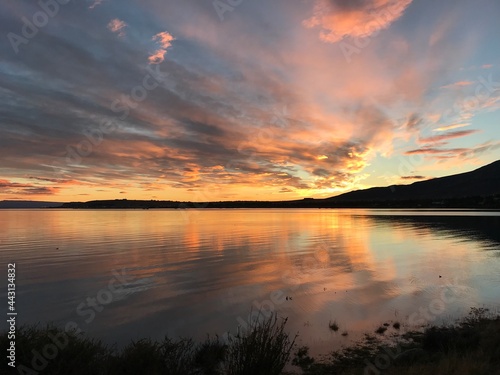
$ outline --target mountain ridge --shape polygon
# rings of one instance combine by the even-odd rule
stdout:
[[[327,200],[340,202],[370,200],[371,201],[417,200],[440,199],[460,199],[475,196],[488,196],[500,194],[500,160],[494,162],[471,171],[458,174],[441,177],[433,178],[429,180],[419,181],[406,185],[395,185],[384,187],[375,187],[367,189],[353,191],[325,199]]]

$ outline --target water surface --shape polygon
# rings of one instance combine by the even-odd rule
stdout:
[[[500,299],[500,213],[471,211],[267,209],[204,210],[0,210],[0,252],[4,263],[17,263],[17,309],[20,323],[55,322],[62,326],[71,321],[94,337],[121,344],[141,337],[186,336],[202,339],[209,333],[236,332],[238,326],[248,325],[250,309],[272,310],[289,318],[289,331],[300,333],[299,341],[318,349],[347,344],[365,332],[373,332],[381,323],[399,321],[405,326],[441,322],[465,315],[471,306],[499,307]],[[341,328],[337,333],[329,331],[328,323],[335,320]],[[0,273],[4,280],[7,275],[5,264]],[[92,298],[99,304],[92,308]],[[115,276],[124,272],[125,278]]]

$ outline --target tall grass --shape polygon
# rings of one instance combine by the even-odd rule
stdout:
[[[297,336],[289,336],[285,330],[287,320],[274,315],[266,317],[261,314],[248,329],[223,341],[217,336],[196,344],[190,339],[182,338],[174,340],[167,337],[159,341],[146,339],[133,342],[121,350],[108,346],[97,340],[90,339],[75,332],[66,332],[53,326],[24,326],[19,328],[16,334],[16,364],[25,366],[24,372],[5,366],[2,374],[95,375],[133,375],[138,374],[161,375],[280,375],[290,359]],[[317,375],[330,374],[347,375],[383,373],[389,375],[409,374],[422,375],[440,374],[459,375],[481,375],[500,374],[500,316],[489,315],[486,309],[473,309],[470,316],[454,325],[428,328],[423,332],[407,332],[401,335],[401,340],[397,342],[399,349],[390,349],[398,355],[389,357],[386,345],[381,336],[367,335],[364,341],[331,354],[328,358],[318,361],[309,356],[307,347],[298,348],[291,363],[300,368],[304,375]],[[35,353],[39,354],[37,365],[41,364],[40,353],[48,353],[45,348],[56,345],[60,347],[56,355],[45,361],[42,369],[33,367]],[[9,340],[5,332],[0,337],[0,348],[9,348]]]
[[[105,345],[100,341],[91,339],[73,332],[67,332],[52,325],[44,327],[36,326],[23,326],[16,333],[16,365],[24,365],[28,370],[19,373],[61,375],[134,375],[138,374],[159,375],[279,375],[290,358],[290,354],[296,338],[291,339],[285,331],[286,320],[273,315],[259,320],[245,332],[228,338],[228,342],[222,342],[218,336],[212,338],[208,337],[203,343],[195,344],[192,339],[181,338],[176,340],[166,337],[160,341],[145,339],[133,342],[121,350]],[[52,359],[44,359],[43,368],[33,368],[41,362],[34,362],[34,351],[41,354],[49,346],[54,347],[56,340],[61,345]],[[9,340],[6,333],[1,333],[0,338],[0,347],[9,348]],[[5,366],[5,374],[18,374],[18,370]]]
[[[225,374],[230,375],[279,375],[288,361],[297,336],[291,339],[284,329],[288,319],[279,319],[276,314],[262,321],[257,320],[247,333],[237,335],[229,338],[229,344],[226,359],[224,364]]]

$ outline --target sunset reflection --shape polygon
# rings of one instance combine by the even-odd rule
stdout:
[[[498,217],[481,217],[485,231],[477,230],[473,236],[459,230],[468,218],[387,216],[368,210],[209,210],[68,211],[56,210],[37,212],[37,221],[31,211],[3,211],[0,216],[1,251],[7,258],[16,256],[26,276],[20,280],[26,293],[24,303],[30,306],[22,317],[27,323],[53,319],[51,309],[40,305],[51,294],[62,296],[56,317],[60,321],[79,318],[75,310],[80,302],[106,285],[116,270],[125,270],[130,280],[117,301],[102,313],[99,321],[87,328],[102,337],[129,338],[127,334],[133,325],[141,324],[141,335],[160,337],[169,331],[201,338],[206,332],[218,333],[235,329],[244,322],[251,309],[269,308],[290,319],[290,331],[300,331],[302,340],[335,344],[339,339],[328,330],[328,321],[335,319],[352,340],[384,321],[407,322],[409,315],[421,306],[425,306],[447,285],[457,284],[465,290],[461,298],[446,308],[446,318],[459,314],[475,303],[492,302],[499,297],[497,291],[479,276],[482,270],[498,266],[498,258],[491,258],[490,244],[500,244],[500,238],[488,236],[487,223],[495,227]]]

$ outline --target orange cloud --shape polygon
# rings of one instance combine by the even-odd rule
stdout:
[[[474,82],[470,81],[460,81],[455,83],[443,86],[441,86],[441,88],[446,89],[450,89],[463,87],[468,86],[474,84]]]
[[[466,152],[470,149],[462,148],[447,149],[429,148],[419,148],[421,149],[416,149],[405,152],[405,155],[422,154],[454,154],[456,155],[465,152]],[[451,155],[446,156],[451,158]]]
[[[363,0],[354,2],[350,1],[336,0],[316,0],[313,12],[313,16],[303,22],[304,26],[310,28],[321,27],[320,37],[323,41],[334,43],[340,41],[346,36],[357,37],[367,37],[377,33],[381,30],[386,29],[395,21],[402,16],[407,7],[412,3],[412,0]]]
[[[150,64],[159,64],[164,61],[164,57],[167,52],[167,49],[172,46],[172,43],[175,39],[171,34],[165,31],[166,32],[161,32],[153,36],[152,40],[157,42],[159,44],[160,48],[155,51],[152,55],[150,55],[148,59]]]
[[[2,190],[2,194],[7,195],[53,195],[59,193],[59,188],[53,187],[41,186],[37,184],[30,184],[24,183],[14,182],[7,180],[0,180],[0,189]]]
[[[444,126],[434,129],[434,131],[445,131],[454,129],[459,128],[465,127],[470,125],[470,123],[462,123],[458,124],[454,124],[446,126]]]
[[[435,136],[419,138],[419,143],[432,143],[445,141],[451,139],[462,137],[478,132],[478,130],[466,130],[462,131],[457,131],[444,134]]]

